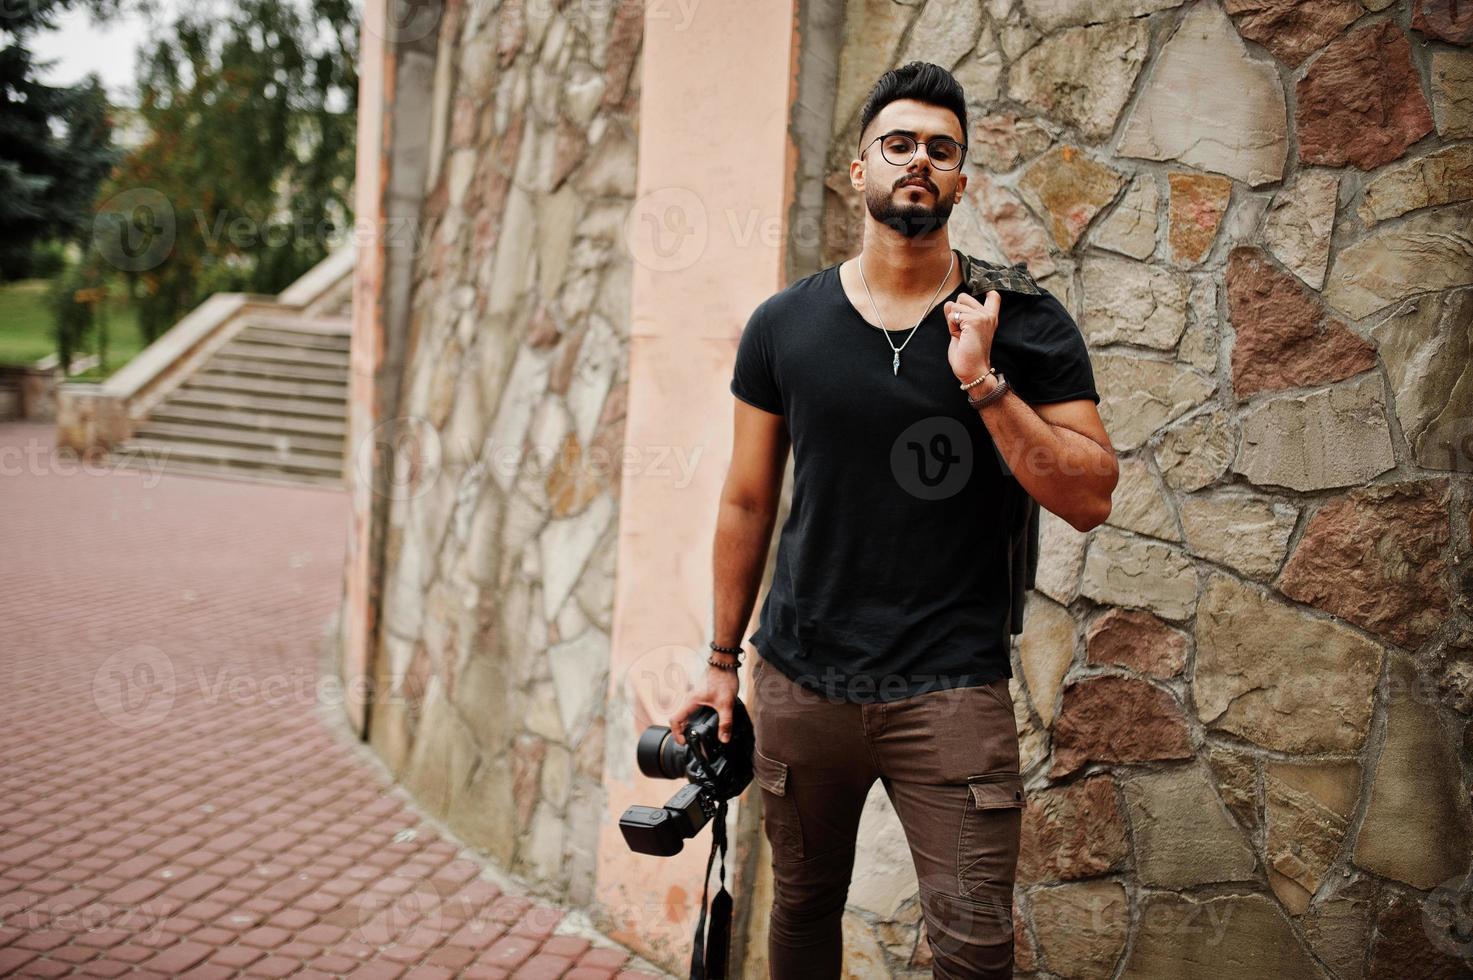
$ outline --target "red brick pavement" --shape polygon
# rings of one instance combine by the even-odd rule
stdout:
[[[641,979],[626,951],[597,936],[558,934],[566,913],[492,882],[474,856],[428,824],[403,792],[388,784],[344,728],[332,685],[320,682],[325,629],[338,604],[349,510],[345,492],[92,467],[53,453],[51,425],[5,422],[0,428],[0,653],[5,715],[0,742],[0,976],[351,977]]]

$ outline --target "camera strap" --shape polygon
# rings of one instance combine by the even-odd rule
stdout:
[[[701,912],[696,926],[690,972],[690,980],[726,980],[727,974],[733,899],[724,886],[725,860],[727,849],[726,822],[727,803],[723,799],[718,805],[712,824],[712,849],[708,861],[703,889]],[[720,886],[717,894],[710,902],[710,922],[708,932],[703,936],[706,926],[710,871],[719,849],[721,856],[719,874]]]

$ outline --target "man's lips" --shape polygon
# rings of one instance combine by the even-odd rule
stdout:
[[[918,180],[910,180],[903,182],[900,186],[901,189],[912,186],[919,187],[926,190],[934,192],[934,188],[928,183]]]

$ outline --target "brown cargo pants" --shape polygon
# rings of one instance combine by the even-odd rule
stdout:
[[[765,832],[773,853],[774,896],[769,925],[769,969],[773,980],[825,980],[841,976],[842,920],[853,866],[860,815],[874,780],[879,777],[902,824],[916,871],[934,978],[993,978],[1013,976],[1012,897],[1025,795],[1020,777],[1018,739],[1007,677],[984,685],[929,692],[891,702],[846,703],[805,688],[760,657],[754,669],[750,706],[755,733],[754,770],[763,803]]]

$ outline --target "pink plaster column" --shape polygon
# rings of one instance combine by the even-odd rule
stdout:
[[[631,853],[618,828],[618,817],[630,804],[661,805],[682,784],[645,778],[634,765],[635,738],[648,724],[664,724],[703,665],[712,625],[711,547],[721,488],[730,458],[733,400],[728,388],[737,337],[755,305],[783,286],[784,251],[797,155],[787,129],[796,85],[796,13],[794,0],[762,0],[748,3],[658,4],[647,8],[643,49],[636,198],[624,234],[633,259],[629,394],[613,623],[605,776],[608,812],[599,845],[596,899],[612,936],[677,972],[687,964],[711,839],[709,825],[674,858]]]
[[[345,708],[350,722],[361,737],[365,733],[367,718],[366,692],[379,607],[379,565],[375,558],[375,501],[372,484],[365,478],[358,454],[373,451],[367,440],[377,421],[376,382],[385,347],[383,304],[385,254],[386,130],[392,121],[384,97],[395,88],[390,77],[395,62],[388,54],[388,0],[364,0],[360,30],[359,91],[355,177],[355,263],[352,306],[353,328],[350,352],[349,437],[346,467],[358,469],[348,479],[352,498],[352,521],[345,565],[345,599],[341,634],[343,641],[341,672],[346,691]]]

